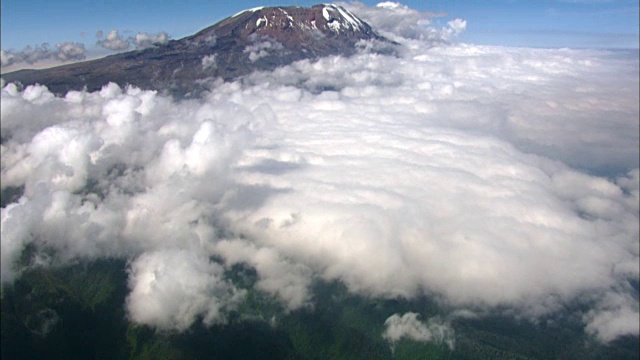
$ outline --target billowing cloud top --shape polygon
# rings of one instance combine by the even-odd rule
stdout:
[[[380,31],[383,35],[395,40],[408,39],[419,39],[425,42],[439,43],[451,41],[466,29],[466,21],[459,19],[455,19],[448,22],[446,27],[442,28],[431,27],[432,19],[443,16],[443,14],[417,11],[403,4],[392,2],[382,2],[374,7],[370,7],[358,2],[354,3],[341,3],[341,5],[351,10],[372,26],[376,31]]]
[[[43,250],[37,259],[39,264],[106,256],[131,257],[127,306],[131,320],[163,328],[184,329],[199,318],[208,324],[224,320],[226,312],[240,302],[244,293],[225,279],[222,267],[242,263],[257,269],[256,288],[277,297],[290,310],[312,303],[308,285],[316,278],[341,281],[354,293],[385,297],[437,294],[450,308],[477,311],[505,308],[532,319],[550,315],[575,302],[583,303],[585,330],[606,342],[624,334],[638,334],[638,237],[639,189],[638,150],[638,53],[580,50],[521,49],[465,45],[441,45],[403,29],[392,30],[405,46],[399,57],[365,53],[346,59],[337,57],[298,62],[270,73],[257,73],[239,83],[212,82],[211,91],[200,99],[179,102],[155,92],[108,85],[97,93],[71,92],[59,99],[39,85],[19,91],[12,83],[2,87],[2,190],[24,188],[23,195],[2,208],[2,281],[6,283],[20,275],[16,262],[27,243]],[[435,328],[410,313],[387,320],[387,339],[433,336]],[[454,22],[450,29],[463,29],[462,22]],[[370,12],[399,8],[385,5]]]
[[[426,324],[419,320],[417,313],[410,312],[401,316],[397,314],[390,316],[385,322],[385,330],[382,336],[389,342],[394,343],[403,338],[407,338],[418,341],[429,342],[444,342],[453,350],[455,341],[450,325],[436,318],[429,319]]]

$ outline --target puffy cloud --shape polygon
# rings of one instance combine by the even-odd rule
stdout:
[[[106,49],[114,51],[122,51],[127,50],[132,46],[138,49],[142,49],[158,45],[166,44],[169,40],[169,37],[167,33],[163,31],[156,34],[151,34],[144,32],[140,32],[133,36],[126,38],[120,35],[116,29],[112,30],[105,36],[100,29],[96,34],[97,39],[98,37],[97,45]]]
[[[211,54],[213,55],[208,55],[203,57],[201,62],[203,70],[210,69],[215,69],[217,66],[216,54]]]
[[[451,41],[466,29],[466,22],[460,19],[456,19],[448,22],[446,27],[438,28],[434,27],[432,20],[435,18],[441,17],[445,14],[418,11],[400,3],[390,2],[382,2],[374,7],[370,7],[358,2],[340,4],[354,13],[371,25],[375,30],[380,32],[384,35],[397,41],[404,39],[417,39],[435,44]]]
[[[385,330],[382,337],[393,344],[404,338],[422,342],[427,342],[446,343],[450,349],[454,348],[455,341],[454,332],[448,323],[444,322],[440,319],[436,318],[430,318],[426,324],[417,319],[420,314],[409,312],[403,315],[395,314],[389,317],[385,322]]]
[[[309,304],[310,299],[308,288],[311,282],[311,271],[302,264],[296,264],[284,259],[278,251],[271,248],[257,246],[248,242],[239,240],[231,241],[225,240],[217,243],[217,253],[223,256],[227,264],[232,264],[246,263],[255,268],[259,277],[256,288],[277,296],[291,311]]]
[[[458,18],[457,18],[446,23],[449,27],[450,31],[448,38],[452,37],[457,36],[466,30],[466,21]]]
[[[156,45],[160,45],[168,43],[169,37],[166,32],[161,32],[157,34],[150,34],[142,32],[136,34],[134,38],[136,48],[139,49],[147,48]]]
[[[163,250],[157,252],[145,253],[132,262],[129,269],[129,284],[131,291],[126,300],[127,312],[133,321],[166,329],[185,330],[193,324],[197,316],[202,316],[202,322],[207,325],[224,321],[225,312],[229,310],[242,299],[244,292],[237,290],[223,278],[224,269],[219,265],[210,261],[205,257],[192,251],[182,250]]]
[[[83,60],[85,57],[86,50],[85,49],[84,44],[80,43],[68,42],[56,44],[57,51],[54,56],[60,61]]]
[[[106,49],[114,51],[123,51],[129,49],[130,45],[129,41],[120,35],[116,29],[109,31],[105,37],[100,29],[96,34],[98,40],[95,44]]]
[[[613,340],[619,336],[633,334],[637,335],[640,331],[640,325],[638,321],[638,298],[631,295],[634,289],[627,289],[628,293],[608,293],[599,302],[596,309],[590,310],[584,317],[587,332],[594,335],[601,341],[606,342]]]
[[[0,53],[1,65],[7,67],[12,65],[21,63],[34,64],[48,60],[53,60],[61,62],[77,61],[85,59],[86,55],[86,50],[84,44],[75,42],[56,43],[55,50],[50,49],[49,44],[45,43],[34,47],[28,46],[21,51],[3,50]]]
[[[157,96],[155,92],[129,88],[124,91],[112,83],[97,93],[71,92],[64,98],[55,98],[43,86],[32,86],[19,93],[12,83],[2,89],[2,132],[10,140],[2,143],[2,188],[9,186],[24,186],[24,198],[2,209],[3,272],[3,283],[14,277],[13,262],[25,244],[32,243],[58,249],[57,258],[62,259],[138,254],[178,244],[184,248],[204,245],[215,231],[211,219],[215,210],[213,206],[225,192],[229,166],[238,152],[237,148],[252,136],[235,106],[195,103],[172,109],[172,99]],[[22,221],[41,223],[27,229],[20,225]],[[28,118],[35,120],[26,127],[17,122]],[[184,191],[173,191],[184,183],[188,185]],[[234,121],[225,120],[235,113]]]
[[[54,252],[54,261],[105,256],[132,256],[128,309],[132,319],[165,328],[184,328],[200,316],[217,319],[216,311],[235,304],[232,288],[222,280],[220,267],[208,259],[217,258],[225,266],[241,263],[254,267],[258,275],[257,289],[272,294],[291,310],[313,301],[308,289],[311,279],[341,280],[353,293],[384,297],[436,294],[452,309],[509,309],[515,314],[536,319],[578,302],[584,303],[585,330],[604,341],[639,332],[629,319],[638,320],[637,291],[627,284],[638,281],[638,228],[640,173],[638,169],[638,69],[636,52],[556,49],[531,49],[465,45],[434,46],[432,39],[396,31],[404,47],[398,56],[362,53],[350,58],[333,57],[302,62],[228,83],[214,82],[203,98],[178,102],[159,93],[109,85],[96,93],[72,92],[59,99],[39,85],[19,91],[12,83],[2,88],[2,189],[24,186],[24,196],[2,209],[2,281],[9,282],[17,275],[16,262],[27,243]],[[434,330],[407,314],[390,319],[387,328]],[[135,317],[137,306],[152,300],[156,310]],[[167,260],[194,263],[171,270],[161,266]],[[188,312],[172,301],[172,297],[194,305]],[[190,289],[183,277],[192,277],[197,283]],[[157,272],[156,289],[147,280]],[[449,29],[462,29],[462,22],[453,22]]]
[[[268,37],[264,37],[258,38],[252,34],[249,39],[254,42],[247,46],[243,51],[244,53],[248,53],[249,59],[253,62],[259,59],[267,56],[274,53],[282,52],[284,48],[282,44],[275,40]]]
[[[12,65],[15,61],[16,57],[12,52],[9,52],[4,50],[0,50],[0,64],[3,66],[8,66]]]

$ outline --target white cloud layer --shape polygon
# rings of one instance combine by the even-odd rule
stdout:
[[[562,49],[550,50],[461,45],[434,46],[430,38],[391,29],[404,48],[398,57],[362,53],[351,58],[329,57],[316,62],[304,61],[234,83],[212,82],[211,92],[201,99],[178,102],[154,92],[108,85],[96,93],[72,92],[59,99],[39,85],[19,91],[11,83],[2,89],[2,188],[24,186],[24,197],[2,209],[2,282],[10,282],[19,274],[14,265],[26,243],[55,251],[54,261],[105,256],[131,256],[130,293],[127,304],[131,319],[160,327],[183,329],[200,316],[208,323],[224,319],[224,310],[237,302],[233,288],[222,280],[221,269],[208,258],[221,257],[226,265],[245,263],[257,269],[257,288],[273,295],[291,310],[309,303],[308,285],[313,277],[342,280],[353,293],[385,297],[439,294],[453,309],[506,307],[529,318],[549,315],[576,301],[586,302],[585,330],[604,341],[626,334],[638,335],[638,299],[631,283],[639,281],[638,53]],[[405,315],[392,321],[415,323]],[[180,266],[163,267],[167,260]]]

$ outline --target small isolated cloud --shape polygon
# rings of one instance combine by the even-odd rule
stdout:
[[[285,47],[279,42],[273,39],[266,37],[262,37],[258,38],[252,34],[249,38],[253,43],[245,47],[243,52],[248,54],[250,61],[254,62],[259,59],[267,56],[274,53],[281,52]]]
[[[446,38],[446,39],[450,39],[454,37],[456,37],[466,30],[466,26],[467,24],[465,20],[459,19],[458,18],[447,22],[450,32]]]
[[[386,340],[392,344],[392,346],[400,340],[404,338],[420,342],[425,342],[446,343],[449,348],[453,350],[455,343],[455,339],[454,332],[450,325],[438,318],[432,318],[428,320],[426,324],[419,320],[419,314],[408,312],[403,315],[395,314],[389,317],[384,323],[385,329],[382,336]]]
[[[130,43],[128,39],[126,39],[120,35],[117,30],[112,30],[107,33],[104,37],[103,33],[100,29],[96,34],[97,40],[96,45],[103,48],[114,51],[123,51],[129,49]]]
[[[203,57],[201,63],[203,70],[211,69],[215,69],[217,66],[217,54],[211,54],[213,55],[208,55]]]
[[[46,61],[64,62],[79,61],[86,58],[86,50],[84,44],[75,42],[64,42],[55,45],[55,49],[51,49],[48,43],[44,43],[33,47],[29,46],[20,51],[4,50],[0,50],[0,60],[3,67],[21,63],[34,64]]]
[[[150,34],[142,32],[136,34],[133,38],[136,49],[142,49],[150,47],[156,45],[162,45],[167,43],[169,39],[167,32],[161,32],[157,34]]]
[[[55,57],[61,61],[84,60],[86,51],[83,43],[67,42],[63,43],[56,44],[57,52],[56,50]]]

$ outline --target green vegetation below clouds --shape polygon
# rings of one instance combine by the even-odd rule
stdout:
[[[450,350],[446,344],[419,342],[403,339],[392,346],[382,338],[385,320],[395,313],[419,312],[424,320],[444,311],[427,298],[412,301],[371,299],[352,295],[338,282],[317,282],[313,288],[313,306],[287,313],[272,297],[252,289],[256,279],[255,271],[245,266],[234,266],[226,274],[235,284],[248,290],[247,298],[239,308],[228,316],[228,324],[209,327],[197,324],[184,333],[164,332],[128,322],[124,308],[127,291],[126,261],[122,260],[102,260],[54,268],[33,267],[23,272],[15,283],[3,289],[1,304],[1,359],[336,359],[629,359],[638,359],[638,341],[633,338],[624,338],[608,346],[599,345],[585,335],[576,317],[568,316],[540,325],[503,316],[496,316],[473,320],[455,319],[451,324],[455,332],[455,350]]]

